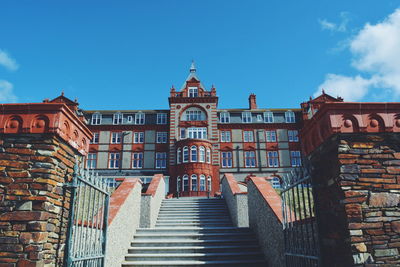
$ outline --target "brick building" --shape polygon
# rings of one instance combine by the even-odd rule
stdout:
[[[180,89],[170,88],[169,110],[87,110],[83,111],[90,129],[94,134],[87,160],[87,167],[95,170],[101,175],[108,178],[125,177],[140,177],[147,183],[154,173],[162,173],[169,178],[169,192],[176,193],[178,189],[182,195],[206,195],[208,190],[212,194],[219,190],[219,181],[223,174],[228,172],[243,180],[249,174],[255,174],[259,176],[279,176],[302,164],[298,131],[301,126],[301,109],[278,109],[258,108],[254,93],[249,96],[249,107],[245,109],[226,109],[218,107],[218,98],[216,88],[205,88],[198,76],[193,63],[187,78]]]

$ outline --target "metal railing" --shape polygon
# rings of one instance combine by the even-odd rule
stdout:
[[[315,212],[314,199],[314,190],[310,173],[309,168],[299,168],[289,174],[283,177],[282,199],[283,223],[283,227],[285,246],[286,267],[306,267],[321,266],[317,224],[317,217]]]
[[[71,195],[70,208],[68,224],[66,255],[66,260],[64,266],[71,267],[103,267],[105,258],[108,217],[108,208],[110,195],[108,191],[108,186],[105,180],[101,179],[96,173],[81,169],[76,163],[74,170],[73,180],[65,186],[70,189]]]

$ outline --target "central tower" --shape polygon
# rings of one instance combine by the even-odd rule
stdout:
[[[189,75],[179,92],[172,86],[169,99],[170,111],[170,129],[169,148],[170,160],[169,164],[170,168],[170,174],[169,185],[170,191],[176,195],[178,191],[180,196],[206,196],[209,191],[212,196],[219,188],[219,155],[218,132],[217,126],[218,120],[217,110],[218,98],[216,95],[216,90],[213,85],[211,90],[207,91],[196,74],[196,69],[193,61],[192,62]]]

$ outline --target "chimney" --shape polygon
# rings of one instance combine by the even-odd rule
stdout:
[[[249,108],[250,110],[257,109],[256,99],[256,95],[252,93],[251,95],[250,93],[249,100]]]

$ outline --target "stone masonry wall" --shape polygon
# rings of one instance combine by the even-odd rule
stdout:
[[[71,180],[76,152],[61,139],[53,134],[1,134],[0,139],[0,267],[27,266],[62,266],[70,195],[63,186],[65,182]]]
[[[323,266],[376,266],[368,264],[373,263],[379,265],[400,266],[400,207],[400,133],[357,134],[338,134],[328,140],[311,154],[310,159],[314,167],[313,178],[317,185],[316,190],[316,206],[319,222]]]

